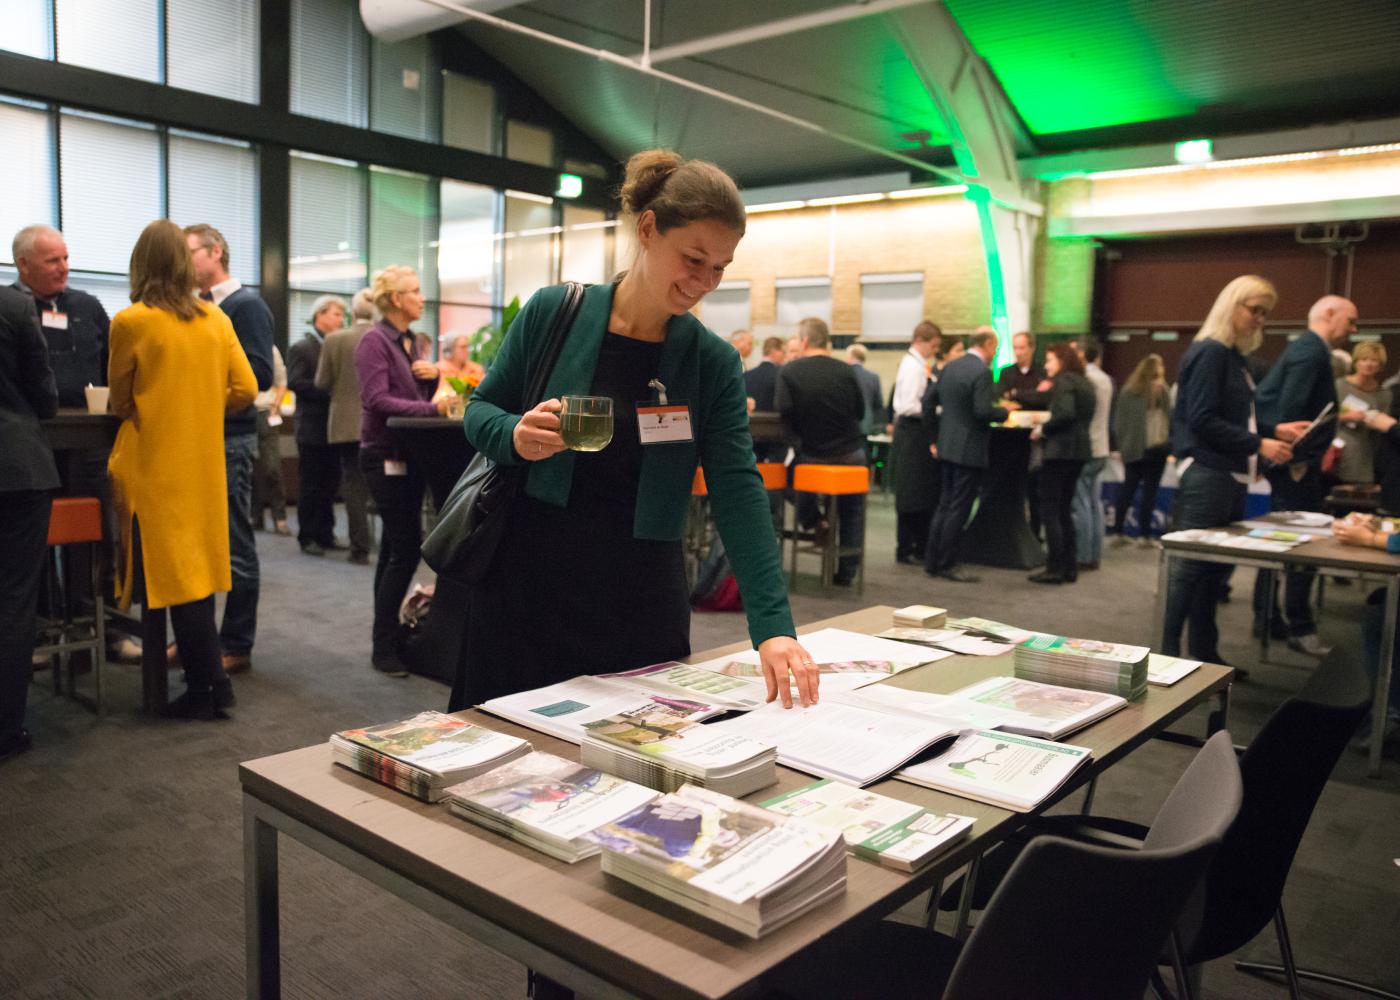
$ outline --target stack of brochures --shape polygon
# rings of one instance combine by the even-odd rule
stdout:
[[[733,796],[742,796],[777,782],[775,746],[742,734],[722,732],[692,721],[688,712],[674,708],[671,702],[643,699],[633,706],[602,719],[586,723],[581,755],[582,762],[666,793],[690,783]]]
[[[820,829],[706,789],[684,786],[599,829],[593,836],[602,847],[602,871],[752,938],[757,938],[845,892],[846,877],[845,843],[840,831]]]
[[[968,835],[974,822],[970,817],[930,811],[919,806],[831,780],[822,780],[762,803],[764,808],[797,818],[813,826],[842,831],[849,853],[904,873],[915,871]]]
[[[989,730],[971,730],[962,734],[952,748],[935,758],[906,767],[894,775],[899,779],[1018,812],[1031,811],[1059,790],[1092,756],[1088,748]]]
[[[935,629],[944,627],[947,617],[946,609],[923,605],[914,605],[894,610],[893,615],[893,625],[898,626]]]
[[[580,676],[542,688],[521,692],[487,701],[480,707],[485,711],[516,723],[577,744],[582,742],[587,724],[633,708],[639,700],[648,698],[666,705],[679,716],[699,721],[722,714],[736,705],[719,697],[683,697],[670,695],[677,685],[674,676],[661,686],[665,691],[652,692],[645,689],[646,677],[635,675]]]
[[[430,710],[398,722],[333,734],[329,739],[335,762],[429,803],[441,800],[448,785],[467,779],[528,753],[532,747],[528,742]]]
[[[1016,677],[1055,685],[1107,692],[1131,699],[1146,692],[1149,649],[1145,647],[1043,634],[1037,634],[1015,647],[1014,672]]]
[[[471,780],[450,787],[445,795],[451,812],[569,864],[598,853],[598,844],[589,836],[595,831],[659,797],[656,791],[551,754],[534,752]]]

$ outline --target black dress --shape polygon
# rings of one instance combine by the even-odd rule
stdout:
[[[562,508],[521,495],[513,509],[492,566],[471,600],[462,682],[453,693],[450,709],[455,711],[500,696],[547,685],[581,674],[621,671],[690,655],[690,610],[680,541],[634,539],[633,525],[643,449],[637,431],[636,406],[654,395],[646,384],[656,376],[663,346],[607,333],[600,350],[590,394],[614,399],[614,437],[599,453],[577,453],[568,504]]]

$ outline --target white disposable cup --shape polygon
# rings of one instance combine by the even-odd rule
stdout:
[[[88,412],[94,414],[105,414],[108,410],[110,389],[105,386],[94,386],[88,385],[85,389],[86,400]]]

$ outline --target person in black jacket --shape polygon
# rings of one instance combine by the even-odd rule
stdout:
[[[1279,465],[1287,464],[1293,455],[1290,444],[1306,427],[1305,420],[1273,426],[1259,422],[1254,410],[1254,385],[1244,358],[1260,345],[1264,321],[1278,299],[1273,284],[1261,277],[1246,274],[1231,281],[1220,293],[1181,364],[1171,428],[1172,450],[1177,459],[1180,481],[1174,513],[1174,529],[1222,527],[1242,517],[1248,485],[1256,473],[1259,456]],[[1221,663],[1214,608],[1227,565],[1182,559],[1172,561],[1164,617],[1162,653],[1179,657],[1183,627],[1190,622],[1190,657],[1205,661]]]
[[[43,571],[53,491],[60,484],[52,453],[39,422],[56,414],[59,396],[33,299],[14,289],[0,287],[0,551],[5,554],[0,560],[0,759],[29,749],[32,740],[23,725],[36,631],[37,603]]]
[[[762,359],[759,364],[744,373],[745,390],[750,404],[750,412],[776,412],[775,392],[778,373],[785,360],[786,352],[783,340],[778,337],[767,337],[762,344]],[[761,462],[781,462],[786,455],[789,446],[782,442],[755,442],[756,461]]]
[[[1085,376],[1083,364],[1077,351],[1069,343],[1056,343],[1046,347],[1045,372],[1052,382],[1049,398],[1050,419],[1032,430],[1032,440],[1045,440],[1044,458],[1039,477],[1039,500],[1047,547],[1046,569],[1028,577],[1033,582],[1047,584],[1073,583],[1077,578],[1077,557],[1072,505],[1079,474],[1092,454],[1089,432],[1097,401],[1094,388]]]
[[[296,398],[295,433],[299,458],[298,521],[298,541],[304,554],[323,557],[325,552],[336,547],[334,536],[334,498],[339,479],[339,452],[327,439],[330,393],[316,386],[315,377],[325,337],[343,328],[346,311],[345,300],[333,295],[322,295],[312,305],[311,328],[300,341],[290,347],[287,356],[287,383]]]

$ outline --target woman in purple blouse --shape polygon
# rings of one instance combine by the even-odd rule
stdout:
[[[407,266],[389,266],[374,275],[370,296],[383,318],[366,332],[355,351],[355,364],[361,388],[362,410],[359,461],[382,521],[380,550],[374,578],[374,613],[372,631],[372,665],[378,671],[397,678],[408,675],[395,644],[399,608],[417,567],[421,542],[421,510],[424,487],[423,470],[414,467],[396,447],[386,424],[390,416],[445,416],[447,399],[431,402],[439,375],[434,363],[416,359],[414,337],[409,325],[421,317],[425,301],[416,272]]]

